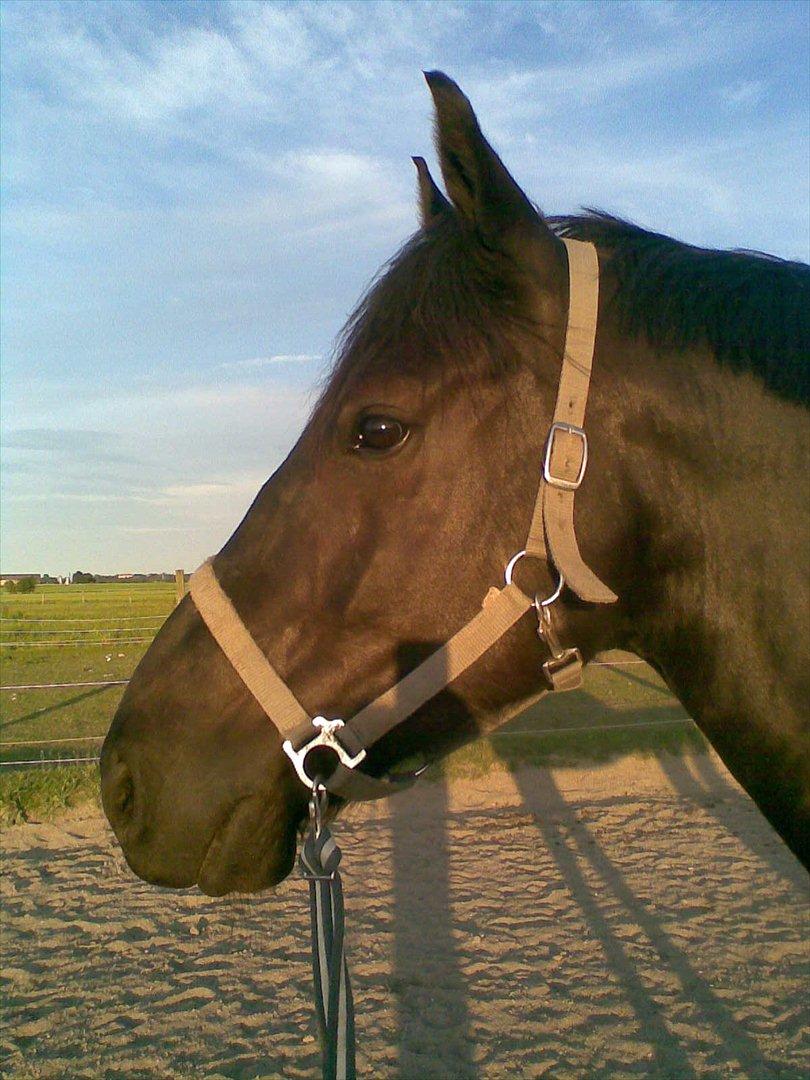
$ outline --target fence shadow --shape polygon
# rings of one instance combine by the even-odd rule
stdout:
[[[27,721],[34,720],[69,707],[113,688],[120,689],[114,685],[108,686],[100,686],[50,705],[32,711],[19,717],[0,723],[0,731],[4,731],[10,728]]]
[[[603,951],[607,967],[613,973],[637,1019],[638,1028],[650,1042],[657,1075],[684,1078],[697,1076],[676,1034],[670,1030],[661,1005],[655,999],[627,947],[613,928],[610,907],[618,903],[629,918],[641,929],[658,955],[660,965],[678,979],[683,997],[700,1010],[700,1024],[713,1030],[723,1045],[728,1061],[735,1060],[747,1076],[778,1075],[778,1066],[765,1057],[756,1042],[747,1033],[644,901],[635,895],[622,872],[600,844],[597,836],[580,820],[549,774],[542,795],[531,786],[525,771],[513,768],[512,773],[526,809],[532,814],[547,851],[588,926]],[[597,875],[603,886],[596,895],[583,874],[584,866]]]
[[[744,809],[765,818],[744,792],[734,784],[717,768],[716,761],[709,752],[691,755],[688,762],[678,754],[662,754],[658,760],[673,787],[680,795],[703,806],[726,829],[734,831],[740,843],[775,873],[803,892],[807,890],[807,874],[799,862],[788,850],[775,832],[739,835],[735,830],[734,816]],[[658,687],[632,672],[617,668],[615,672],[624,679],[664,693],[671,697],[667,689]]]
[[[453,933],[453,912],[450,893],[450,849],[448,837],[448,803],[446,781],[440,779],[431,784],[425,811],[414,816],[412,802],[395,798],[390,801],[393,875],[393,919],[394,933],[392,986],[397,1008],[397,1074],[404,1080],[436,1076],[436,1062],[424,1049],[436,1045],[436,1032],[440,1030],[445,1060],[453,1060],[453,1080],[474,1080],[479,1074],[473,1059],[474,1047],[468,1001],[468,981],[461,969],[461,960]],[[402,674],[412,669],[417,661],[435,650],[436,644],[413,643],[400,649],[399,665]],[[444,723],[449,710],[462,720],[469,715],[459,699],[447,692],[442,694]],[[418,842],[414,843],[414,832],[418,830]]]
[[[760,861],[806,896],[808,885],[807,871],[786,847],[756,806],[742,790],[732,785],[717,767],[715,761],[708,752],[686,760],[673,755],[662,755],[660,763],[674,789],[682,796],[701,805],[726,829],[733,832],[737,840]],[[740,811],[760,815],[767,830],[752,834],[746,830],[738,831]]]

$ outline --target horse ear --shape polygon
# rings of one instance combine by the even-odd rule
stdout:
[[[426,227],[441,216],[448,212],[452,212],[451,205],[434,181],[423,157],[413,157],[412,159],[417,170],[418,178],[420,215],[422,226]]]
[[[529,225],[535,230],[548,231],[540,216],[483,135],[474,112],[469,101],[454,81],[440,71],[424,72],[435,103],[436,141],[445,185],[452,201],[462,218],[474,225],[486,245],[497,247],[518,225]]]

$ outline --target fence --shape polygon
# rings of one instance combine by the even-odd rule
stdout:
[[[125,615],[114,613],[115,625],[110,624],[111,615],[93,617],[70,614],[58,616],[29,618],[30,607],[22,613],[19,604],[35,599],[29,595],[12,594],[0,604],[0,617],[5,625],[0,634],[0,648],[17,650],[51,648],[114,647],[124,645],[150,643],[169,611]],[[48,757],[45,748],[99,744],[105,737],[105,732],[85,735],[71,735],[57,738],[0,740],[0,754],[24,747],[40,748],[40,758],[0,760],[0,769],[41,767],[98,762],[98,755]],[[490,734],[488,738],[543,737],[565,733],[660,727],[693,723],[687,718],[669,718],[642,722],[534,729],[514,729]],[[0,692],[25,693],[73,689],[89,691],[73,700],[78,701],[108,687],[125,687],[129,678],[104,678],[39,682],[19,682],[0,686]],[[102,601],[109,597],[116,601],[128,598],[129,604],[146,597],[160,596],[165,600],[172,596],[170,589],[154,589],[137,586],[126,594],[117,586],[91,586],[81,588],[81,603],[89,596]],[[590,665],[599,668],[622,668],[645,664],[641,659],[623,658],[619,660],[596,660]],[[179,603],[185,593],[186,579],[183,570],[177,570],[175,576],[174,602]],[[39,715],[63,706],[56,705],[31,713],[22,719],[37,719]],[[55,599],[63,600],[64,595],[58,587]],[[12,614],[4,615],[2,610],[13,606]],[[79,596],[73,593],[69,599],[78,600]]]
[[[124,687],[129,678],[74,679],[69,676],[89,662],[82,650],[103,649],[112,654],[119,646],[148,645],[171,610],[172,600],[176,606],[185,593],[186,577],[183,570],[177,570],[174,579],[157,588],[149,584],[113,583],[45,587],[35,594],[0,594],[0,645],[9,664],[23,673],[52,661],[41,651],[53,649],[54,667],[69,678],[47,682],[18,679],[0,688],[16,695],[40,691],[87,690],[93,693],[108,687]],[[104,734],[75,734],[69,730],[64,736],[51,738],[17,738],[0,741],[0,755],[11,759],[0,761],[0,769],[9,769],[97,762],[98,754],[88,755],[88,750],[103,740]],[[60,702],[11,721],[11,725],[26,719],[39,725],[43,714],[65,706]],[[84,753],[67,757],[56,748],[87,747]],[[20,748],[38,749],[40,756],[13,757]],[[77,660],[56,661],[63,650],[76,655]],[[41,661],[25,661],[29,650],[32,657],[40,653]],[[85,604],[92,604],[95,612],[86,614]],[[9,657],[20,657],[19,664]]]
[[[25,622],[24,626],[9,628],[4,626],[0,632],[4,640],[0,640],[0,648],[32,648],[143,643],[149,642],[165,620],[165,614],[147,616],[119,617],[120,622],[139,620],[135,625],[118,626],[98,625],[77,627],[63,626],[51,628],[54,622],[78,622],[69,618],[45,620],[26,620],[5,618],[3,622]],[[39,629],[39,622],[48,622],[49,629]],[[135,634],[151,634],[147,637],[134,637]]]
[[[69,602],[84,604],[104,598],[113,601],[125,600],[131,605],[146,598],[171,595],[168,588],[161,589],[139,584],[134,585],[126,582],[103,582],[88,584],[52,585],[38,585],[37,591],[30,593],[15,593],[0,595],[0,608],[13,605],[20,605],[28,610],[34,605],[44,606],[49,603],[61,603]],[[176,603],[185,595],[187,581],[185,571],[181,569],[176,569],[173,582],[169,580],[162,583],[166,586],[174,585]]]
[[[687,717],[680,717],[629,723],[567,726],[541,729],[512,729],[508,731],[491,733],[487,738],[542,737],[563,734],[567,732],[576,733],[644,729],[689,724],[693,721]],[[8,685],[0,686],[0,691],[22,692],[44,690],[127,686],[129,679],[103,679],[82,681]],[[39,758],[0,761],[0,768],[19,768],[44,767],[83,763],[94,763],[99,761],[98,755],[64,758],[55,758],[43,756]],[[0,741],[0,751],[23,746],[63,746],[69,743],[100,743],[105,737],[105,733],[83,736],[38,740],[27,739],[23,740]],[[617,669],[645,664],[641,659],[623,659],[619,660],[598,660],[590,662],[592,667]]]
[[[24,601],[37,600],[36,594],[15,594],[3,598],[0,604],[0,625],[5,624],[0,631],[0,648],[43,648],[94,645],[141,644],[149,642],[170,612],[162,611],[139,615],[114,615],[91,617],[68,614],[56,617],[29,617],[30,605],[26,608]],[[57,586],[54,592],[41,594],[43,603],[47,598],[59,602],[80,600],[84,604],[89,594],[96,603],[117,602],[128,598],[129,604],[154,596],[165,600],[173,595],[170,590],[144,588],[136,593],[131,590],[124,594],[117,585],[100,584],[82,587],[69,586],[70,592],[64,592]],[[186,592],[186,576],[183,569],[177,569],[173,583],[175,607]],[[109,625],[111,617],[126,625]]]

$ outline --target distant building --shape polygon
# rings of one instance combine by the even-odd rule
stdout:
[[[0,587],[10,582],[16,584],[25,579],[33,579],[36,583],[40,583],[43,575],[30,573],[23,573],[21,574],[6,574],[0,575]]]

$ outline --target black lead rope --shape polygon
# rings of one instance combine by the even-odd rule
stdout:
[[[299,866],[303,877],[309,882],[314,993],[321,1044],[323,1080],[355,1080],[355,1035],[353,999],[344,948],[344,908],[342,884],[338,867],[342,855],[329,829],[323,822],[322,815],[328,795],[324,788],[316,782],[310,800],[310,822],[300,853]]]

